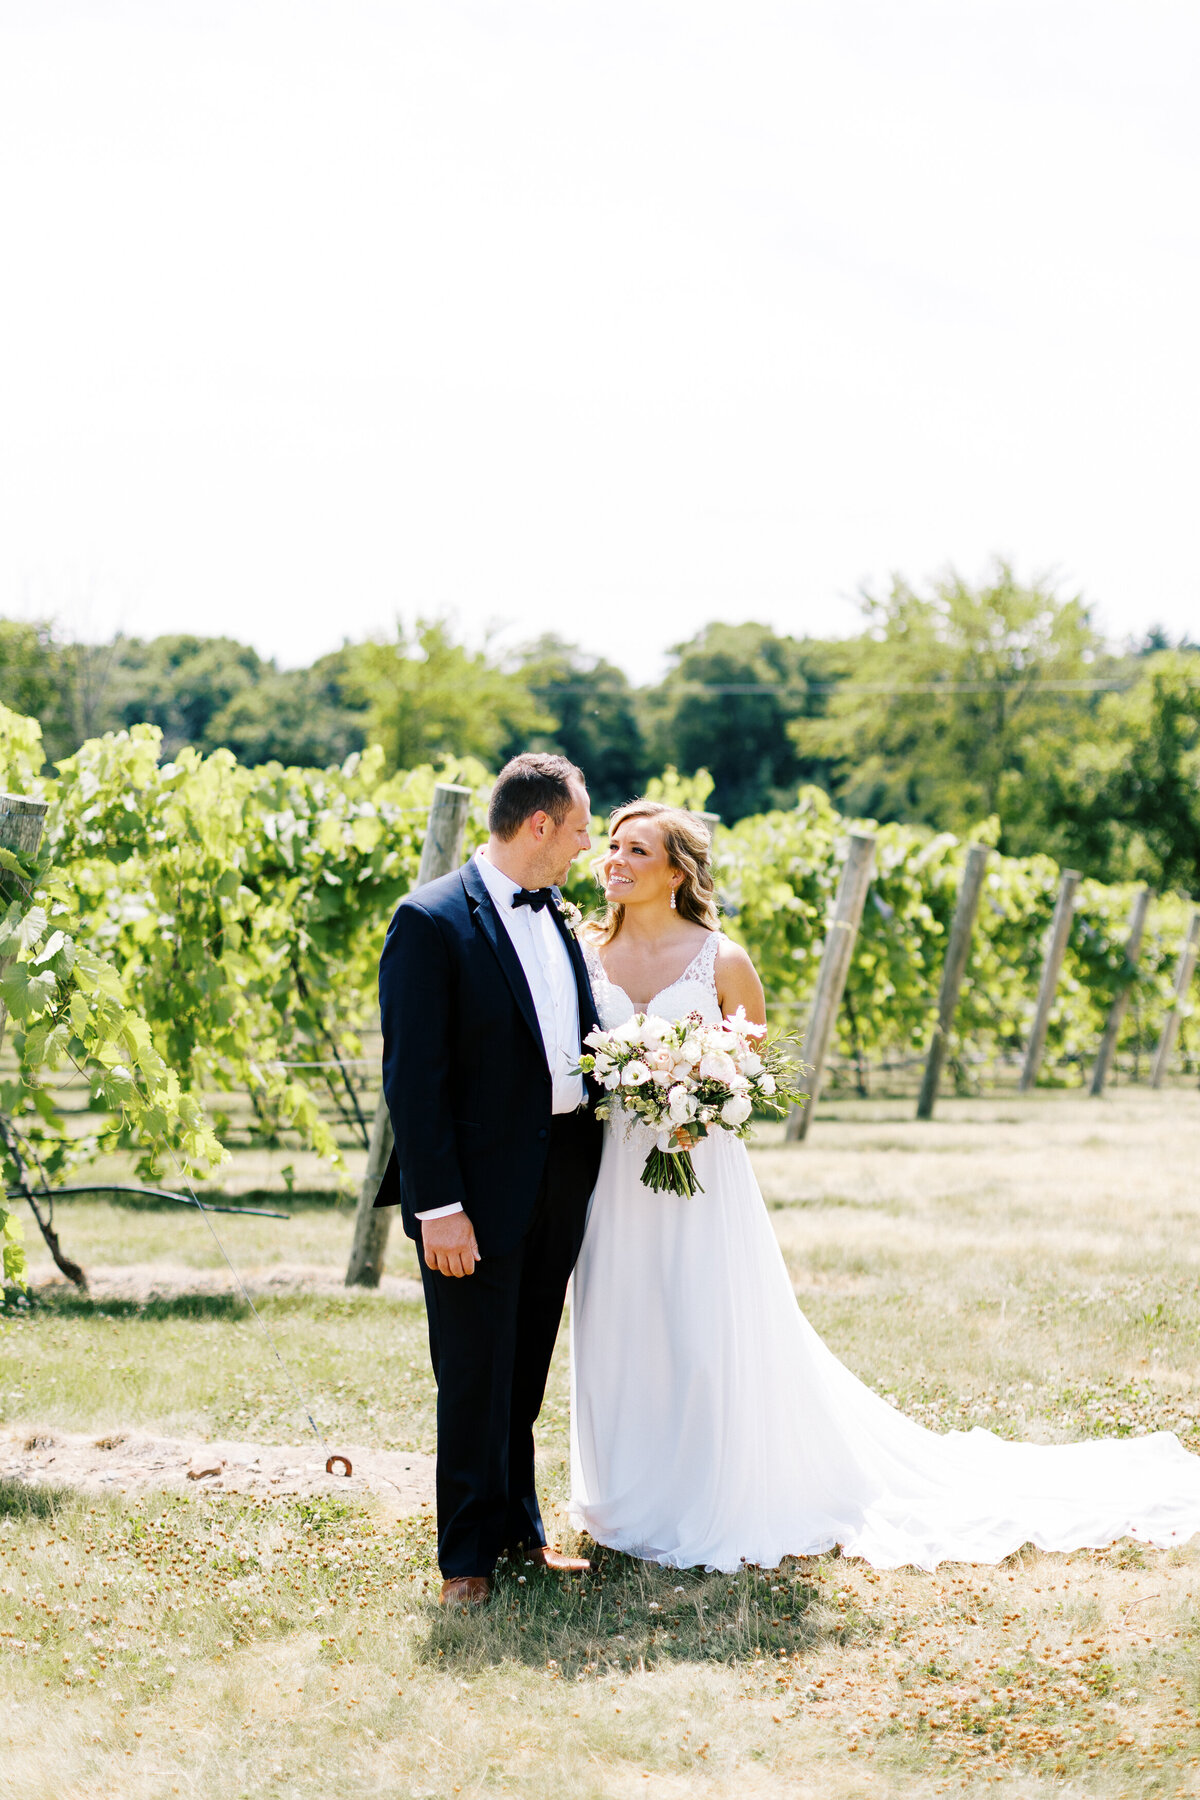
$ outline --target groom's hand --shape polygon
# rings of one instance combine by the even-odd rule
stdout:
[[[472,1275],[477,1262],[481,1260],[473,1228],[466,1213],[462,1211],[434,1220],[421,1221],[422,1245],[427,1266],[446,1276],[459,1277]]]

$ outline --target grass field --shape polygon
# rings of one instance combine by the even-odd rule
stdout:
[[[24,1797],[413,1795],[654,1796],[1009,1794],[1200,1795],[1200,1552],[1115,1549],[1053,1558],[1026,1550],[1001,1568],[879,1573],[833,1556],[733,1577],[663,1571],[606,1555],[582,1582],[508,1569],[483,1617],[440,1615],[430,1521],[334,1500],[206,1494],[101,1497],[0,1485],[0,1792]],[[944,1103],[937,1122],[918,1127],[907,1103],[839,1101],[824,1108],[803,1148],[764,1132],[754,1159],[802,1307],[843,1360],[905,1408],[939,1429],[978,1423],[1047,1441],[1170,1426],[1200,1451],[1200,1096],[1121,1091],[1098,1103],[1073,1094]],[[304,1418],[244,1305],[201,1289],[220,1259],[202,1221],[183,1209],[80,1201],[59,1206],[63,1245],[91,1271],[157,1265],[173,1275],[167,1297],[117,1300],[59,1291],[0,1322],[0,1416],[25,1428],[113,1433],[129,1427],[297,1444]],[[416,1290],[346,1295],[299,1278],[260,1306],[329,1440],[432,1450],[432,1387]],[[343,1271],[352,1220],[324,1195],[293,1195],[289,1221],[217,1219],[232,1258],[247,1270]],[[566,1371],[561,1344],[540,1437],[542,1487],[552,1507],[566,1499]],[[232,1171],[231,1189],[262,1186],[270,1170],[249,1156]],[[389,1269],[414,1276],[411,1248],[396,1236]]]

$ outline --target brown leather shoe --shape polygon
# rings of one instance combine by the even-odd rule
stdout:
[[[443,1606],[459,1606],[464,1609],[485,1604],[490,1599],[492,1588],[491,1578],[486,1576],[464,1576],[447,1579],[443,1584],[440,1595],[439,1604]]]
[[[589,1560],[585,1558],[568,1556],[550,1547],[533,1545],[524,1547],[517,1555],[524,1560],[554,1571],[574,1573],[590,1572],[591,1565]]]

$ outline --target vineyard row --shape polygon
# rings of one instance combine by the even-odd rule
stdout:
[[[0,708],[0,793],[0,872],[6,909],[0,915],[0,991],[16,1062],[0,1085],[0,1122],[7,1187],[31,1180],[52,1187],[101,1147],[134,1150],[145,1179],[210,1167],[221,1153],[198,1095],[244,1090],[263,1135],[294,1132],[306,1146],[340,1163],[328,1111],[365,1144],[372,1122],[355,1066],[376,1023],[376,962],[390,912],[417,878],[429,810],[438,781],[465,786],[462,853],[484,837],[488,772],[470,761],[388,775],[375,748],[334,769],[244,768],[226,751],[160,761],[158,731],[146,725],[89,742],[47,778],[36,723]],[[931,1043],[946,952],[971,844],[915,827],[846,820],[819,789],[804,789],[793,807],[714,828],[714,864],[726,929],[752,953],[778,1018],[798,1022],[811,1017],[830,918],[854,833],[872,837],[870,873],[840,995],[830,1020],[830,1052],[855,1066],[924,1058]],[[1074,884],[1039,1067],[1042,1081],[1078,1084],[1087,1078],[1118,997],[1126,1000],[1113,1054],[1144,1057],[1170,1022],[1182,1025],[1175,1053],[1193,1062],[1189,1001],[1174,987],[1194,908],[1178,893],[1152,897],[1135,964],[1126,952],[1137,888],[1083,880]],[[982,878],[963,978],[944,1046],[947,1078],[964,1087],[980,1066],[1025,1055],[1063,873],[1049,857],[1010,858],[991,850]],[[49,1077],[72,1066],[90,1085],[96,1111],[91,1134],[65,1133]],[[669,773],[653,786],[657,796],[703,811],[709,784]],[[585,858],[572,872],[566,892],[588,914],[599,895]],[[38,849],[21,848],[19,819],[38,815]],[[982,822],[973,842],[995,844],[996,821]]]

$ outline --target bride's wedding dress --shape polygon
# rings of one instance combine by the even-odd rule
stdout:
[[[571,1521],[600,1543],[668,1566],[734,1570],[744,1562],[773,1568],[784,1557],[841,1549],[878,1567],[998,1561],[1028,1541],[1047,1551],[1103,1546],[1127,1535],[1158,1546],[1178,1544],[1200,1529],[1200,1464],[1172,1434],[1048,1447],[1005,1441],[983,1430],[937,1434],[910,1421],[856,1378],[825,1346],[800,1312],[743,1143],[721,1132],[697,1146],[693,1160],[704,1191],[689,1199],[650,1191],[639,1181],[648,1141],[640,1124],[627,1133],[618,1122],[606,1128],[602,1163],[572,1289]],[[713,969],[720,934],[714,934],[681,977],[645,1009],[672,1020],[694,1012],[713,1024],[721,1019]],[[587,951],[601,1025],[610,1028],[632,1017],[636,1007]]]

